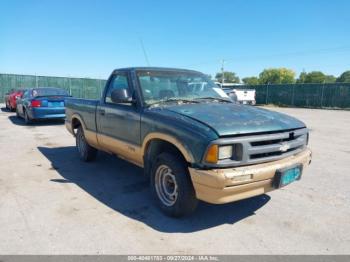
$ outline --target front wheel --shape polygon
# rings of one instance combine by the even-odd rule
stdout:
[[[97,149],[94,148],[89,145],[86,140],[84,133],[83,128],[80,126],[77,131],[76,136],[76,144],[80,158],[85,162],[89,162],[94,161],[97,155]]]
[[[162,153],[157,158],[152,166],[151,177],[151,183],[152,193],[159,207],[166,215],[174,217],[179,217],[193,213],[196,208],[198,203],[186,163],[181,157],[168,153]]]

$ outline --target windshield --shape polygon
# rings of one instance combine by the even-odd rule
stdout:
[[[63,89],[57,88],[37,88],[39,89],[34,89],[32,92],[33,97],[46,96],[67,96],[69,95],[67,91]]]
[[[152,71],[140,71],[137,73],[145,104],[150,105],[168,101],[175,101],[179,100],[194,101],[201,99],[215,98],[220,100],[225,99],[229,100],[229,98],[221,88],[220,88],[204,74],[187,71],[159,71],[156,70]]]

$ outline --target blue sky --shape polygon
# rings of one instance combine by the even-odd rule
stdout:
[[[46,75],[106,78],[114,68],[147,65],[142,49],[140,38],[143,42],[151,65],[195,69],[213,75],[220,70],[220,60],[226,58],[225,69],[236,72],[240,77],[258,75],[264,68],[277,67],[286,67],[295,70],[298,75],[303,69],[307,71],[320,70],[328,74],[338,75],[345,70],[350,70],[350,0],[307,0],[301,1],[255,0],[192,0],[160,1],[155,0],[133,1],[62,0],[58,1],[30,1],[2,0],[0,6],[0,73],[16,73]]]

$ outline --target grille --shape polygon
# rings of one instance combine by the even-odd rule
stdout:
[[[249,163],[255,163],[275,160],[289,156],[303,150],[307,143],[308,130],[306,128],[293,131],[259,136],[252,137],[245,143],[246,147],[246,161]]]
[[[298,153],[304,150],[306,147],[308,139],[308,128],[303,128],[301,129],[270,134],[264,134],[231,138],[222,138],[213,142],[220,145],[241,145],[241,157],[237,158],[222,160],[217,163],[220,167],[233,166],[237,166],[255,164],[273,161],[281,159]]]

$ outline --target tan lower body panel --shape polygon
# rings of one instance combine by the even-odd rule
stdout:
[[[84,131],[84,135],[88,143],[88,144],[97,149],[101,150],[102,148],[101,149],[99,142],[98,144],[97,136],[96,132],[90,131],[86,129]]]
[[[119,157],[137,165],[141,167],[143,167],[143,159],[142,148],[139,146],[128,143],[105,135],[97,134],[97,137],[100,147],[102,147],[102,150],[118,155]]]
[[[296,155],[277,161],[249,166],[234,168],[207,170],[201,170],[190,168],[189,169],[191,177],[197,198],[206,202],[217,204],[221,204],[235,201],[263,194],[274,189],[272,186],[272,180],[277,170],[298,164],[302,164],[304,169],[311,162],[311,151],[307,149]]]

